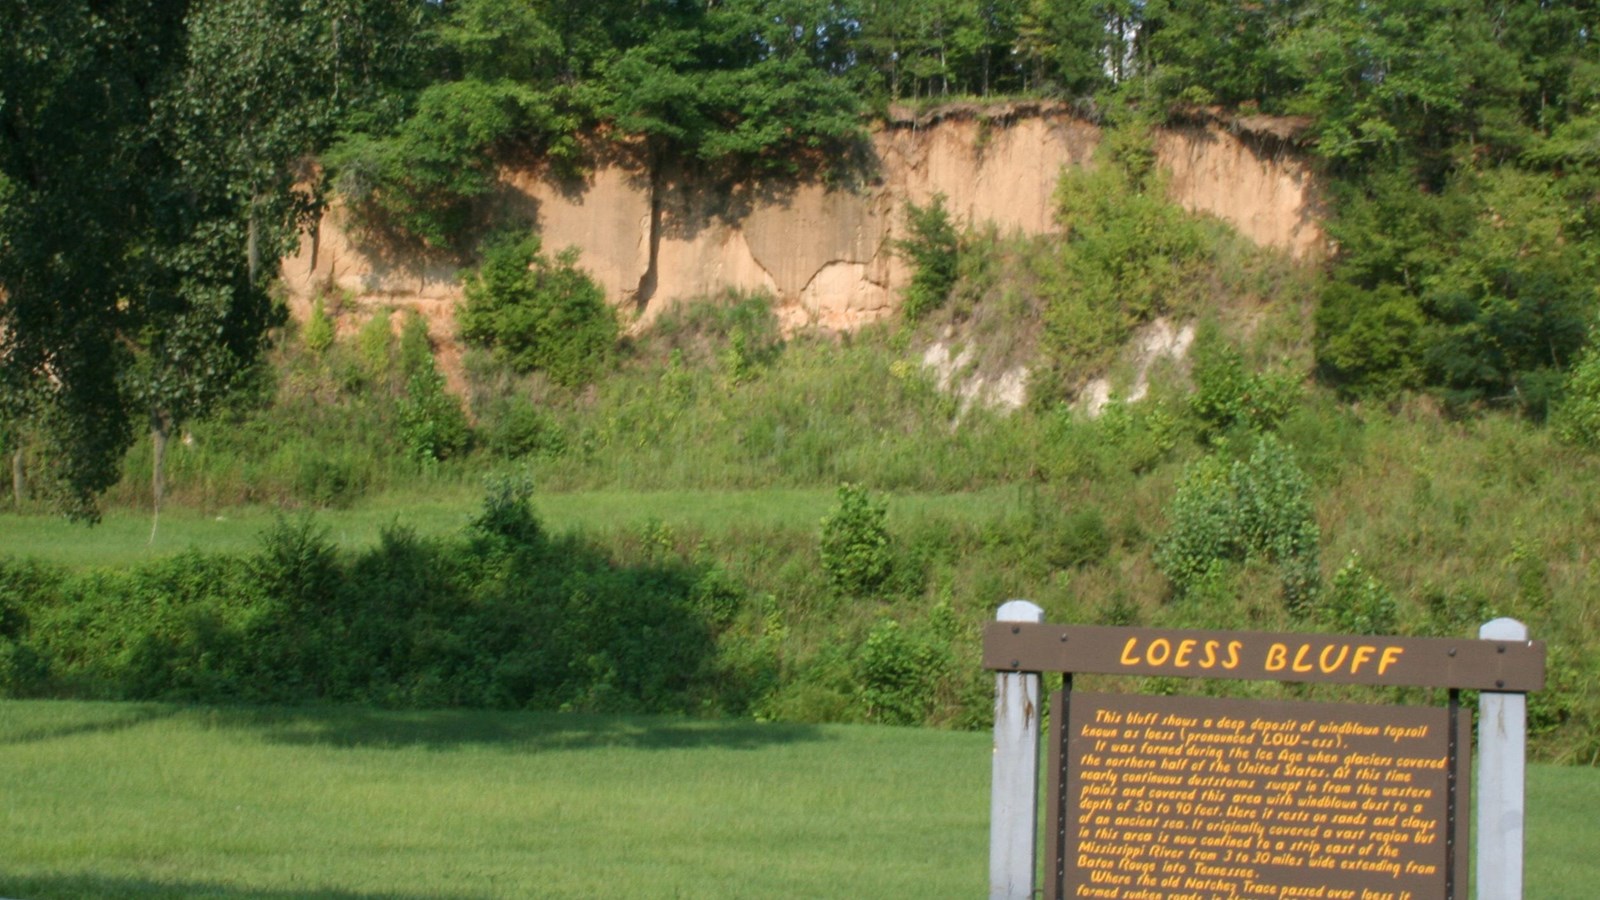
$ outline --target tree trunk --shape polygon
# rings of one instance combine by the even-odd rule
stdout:
[[[153,543],[157,535],[160,512],[164,495],[164,470],[165,458],[171,426],[170,416],[158,412],[151,414],[152,459],[152,526],[148,542]]]
[[[256,284],[261,265],[261,255],[259,243],[259,233],[258,214],[255,203],[252,203],[248,220],[247,245],[248,276],[252,287]]]
[[[22,447],[14,448],[11,461],[12,475],[12,485],[15,504],[20,510],[27,494],[26,474]]]

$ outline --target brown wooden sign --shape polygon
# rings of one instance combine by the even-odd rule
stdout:
[[[1541,690],[1545,679],[1544,648],[1542,642],[1129,628],[994,622],[985,627],[984,667],[1004,671],[1056,672],[1437,687],[1507,691]]]
[[[1353,900],[1437,900],[1466,896],[1470,720],[1458,705],[1460,689],[1480,689],[1488,696],[1539,690],[1545,682],[1544,645],[1529,640],[1457,639],[1048,625],[1029,621],[999,621],[986,627],[984,666],[1003,673],[1064,672],[1064,690],[1051,700],[1047,896],[1120,900],[1215,898],[1349,898]],[[1084,693],[1072,691],[1072,674],[1182,677],[1447,688],[1448,705],[1428,707]]]
[[[1047,896],[1141,900],[1159,898],[1370,898],[1374,900],[1432,900],[1453,896],[1466,866],[1465,803],[1468,740],[1457,731],[1469,717],[1441,708],[1073,693],[1057,694],[1052,706],[1051,808]]]

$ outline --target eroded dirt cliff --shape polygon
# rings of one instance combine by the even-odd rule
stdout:
[[[648,178],[615,164],[599,166],[579,183],[555,181],[534,170],[506,171],[502,201],[536,225],[548,250],[577,246],[583,266],[631,322],[640,326],[674,303],[728,289],[770,292],[786,328],[852,329],[890,315],[910,274],[891,247],[901,234],[905,204],[944,194],[948,208],[968,225],[993,223],[1002,230],[1038,234],[1054,230],[1051,195],[1062,167],[1091,164],[1101,131],[1062,108],[1034,107],[956,111],[932,118],[892,120],[872,134],[872,163],[857,184],[805,183],[729,189],[670,174],[656,199]],[[1300,258],[1316,258],[1325,246],[1310,168],[1275,141],[1240,137],[1215,122],[1161,131],[1155,144],[1161,164],[1169,170],[1172,198],[1187,208],[1221,217],[1258,244],[1279,247]],[[292,309],[303,316],[314,293],[332,288],[356,307],[340,324],[343,329],[357,328],[364,308],[416,308],[426,316],[441,344],[453,344],[452,311],[462,292],[457,271],[447,265],[384,255],[351,239],[336,208],[325,217],[315,241],[308,234],[298,254],[282,263]]]

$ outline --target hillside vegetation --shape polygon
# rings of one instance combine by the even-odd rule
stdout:
[[[256,503],[315,510],[469,484],[485,499],[464,530],[421,535],[399,520],[374,546],[338,547],[312,518],[285,518],[248,555],[197,551],[127,568],[66,567],[10,558],[0,564],[0,689],[10,695],[689,712],[780,719],[973,726],[988,717],[989,679],[977,666],[977,628],[1006,597],[1033,597],[1058,621],[1469,635],[1487,617],[1513,614],[1551,643],[1550,687],[1532,700],[1536,751],[1548,760],[1600,760],[1600,646],[1587,590],[1599,541],[1600,352],[1595,351],[1600,70],[1592,4],[1421,2],[1398,8],[1333,0],[1260,4],[681,2],[611,3],[197,0],[147,16],[143,0],[0,8],[0,440],[13,459],[15,528],[48,507],[93,520],[100,504],[216,510]],[[626,335],[577,260],[485,210],[499,166],[527,157],[580,172],[598,152],[623,156],[652,185],[684,165],[732,179],[847,177],[863,122],[901,102],[938,103],[960,94],[1043,94],[1070,101],[1106,129],[1096,165],[1062,176],[1056,236],[1034,239],[958,229],[938,198],[909,210],[899,252],[917,268],[899,319],[856,334],[781,333],[763,296],[709,297]],[[1198,115],[1240,120],[1264,113],[1323,173],[1336,252],[1323,268],[1302,269],[1168,203],[1148,128]],[[305,323],[285,323],[261,260],[281,253],[333,194],[392,244],[467,264],[465,398],[448,391],[421,321],[375,318],[341,338],[339,294],[322,296]],[[536,514],[548,492],[772,490],[836,491],[822,521],[703,526],[651,519],[554,534]],[[1027,402],[1014,411],[970,401],[963,386],[1026,368]],[[1193,348],[1170,357],[1136,352],[1149,333],[1193,328]],[[982,490],[970,511],[904,514],[920,497]],[[1244,689],[1321,697],[1346,691],[1258,685]],[[1090,417],[1083,400],[1102,387],[1113,401]]]
[[[1600,751],[1593,605],[1584,589],[1600,542],[1600,462],[1525,415],[1486,409],[1465,414],[1426,392],[1353,404],[1313,379],[1320,277],[1152,198],[1132,139],[1095,169],[1066,175],[1058,197],[1066,236],[1028,240],[937,228],[937,204],[913,238],[954,262],[911,320],[854,334],[781,336],[766,297],[724,296],[683,308],[613,348],[571,325],[513,350],[491,341],[469,356],[467,404],[445,391],[417,319],[394,334],[385,320],[341,341],[316,320],[281,334],[273,365],[170,451],[168,501],[207,510],[263,502],[307,511],[269,528],[253,554],[188,553],[117,570],[10,561],[0,567],[5,688],[11,695],[686,712],[803,722],[850,721],[980,727],[990,714],[990,678],[977,664],[979,627],[1007,597],[1032,597],[1054,621],[1465,635],[1492,616],[1515,615],[1551,644],[1550,687],[1532,701],[1536,750],[1543,758],[1593,763]],[[627,517],[569,534],[552,533],[536,514],[540,495],[595,490],[709,492],[818,487],[836,494],[822,519],[690,521]],[[375,544],[339,549],[311,512],[487,479],[483,503],[465,530],[418,534],[400,515]],[[519,264],[498,271],[492,258],[469,293],[488,332],[498,320],[606,314],[567,288],[582,272],[507,244]],[[1021,360],[1035,371],[1028,403],[1014,411],[963,400],[954,385]],[[1139,360],[1131,338],[1157,319],[1195,324],[1194,346],[1180,359]],[[148,456],[136,452],[110,503],[148,505]],[[1069,400],[1093,376],[1108,375],[1114,399],[1093,418]],[[923,363],[933,343],[973,352],[953,374]],[[939,493],[972,498],[909,515],[896,508]],[[1255,685],[1246,691],[1344,697],[1349,690]],[[1142,373],[1145,398],[1122,401]]]

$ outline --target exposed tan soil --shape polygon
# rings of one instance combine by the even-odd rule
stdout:
[[[601,164],[580,183],[549,178],[536,168],[504,171],[502,205],[535,223],[551,253],[568,246],[636,329],[674,303],[731,289],[772,294],[784,329],[850,330],[891,315],[911,273],[893,250],[907,202],[926,203],[938,193],[962,223],[1038,235],[1055,230],[1051,197],[1062,167],[1090,164],[1101,131],[1057,103],[984,105],[959,105],[918,114],[902,111],[872,135],[874,163],[861,184],[839,186],[819,183],[726,187],[667,172],[661,197],[652,198],[649,179],[617,162]],[[1319,204],[1309,165],[1288,150],[1294,123],[1198,120],[1194,124],[1161,131],[1155,144],[1175,201],[1192,210],[1218,216],[1255,241],[1312,260],[1325,252]],[[352,333],[377,308],[415,309],[427,319],[452,388],[463,384],[452,313],[462,294],[457,271],[448,264],[383,253],[349,236],[337,208],[281,267],[293,315],[305,317],[318,290],[344,298],[336,322],[341,334]]]

